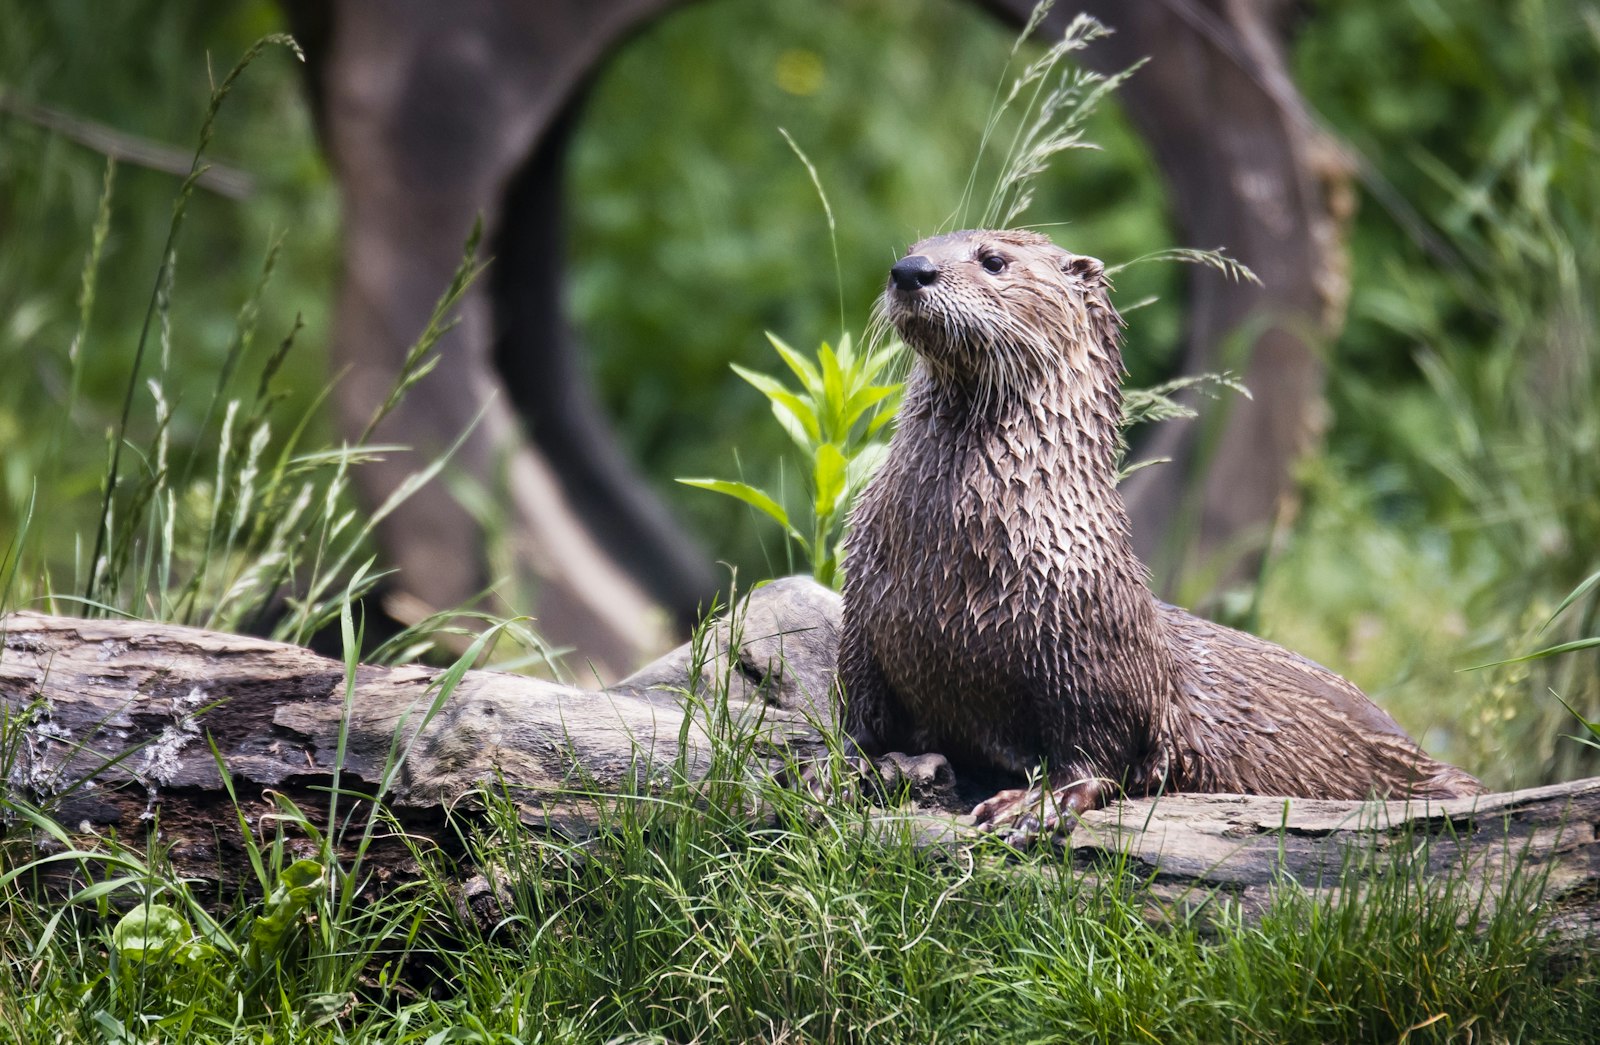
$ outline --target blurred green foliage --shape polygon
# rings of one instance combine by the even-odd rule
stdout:
[[[1266,633],[1354,677],[1438,750],[1501,783],[1575,772],[1547,686],[1592,719],[1600,710],[1595,652],[1465,675],[1456,669],[1537,648],[1594,626],[1593,596],[1540,637],[1535,632],[1561,598],[1600,563],[1600,386],[1595,377],[1600,189],[1595,107],[1600,96],[1600,18],[1593,3],[1534,0],[1332,0],[1308,6],[1296,40],[1296,75],[1312,107],[1367,160],[1367,190],[1352,233],[1353,283],[1348,332],[1331,350],[1334,424],[1327,453],[1305,464],[1306,507],[1268,566],[1260,607]],[[886,267],[912,239],[952,221],[1010,44],[1010,31],[956,0],[837,0],[807,4],[709,0],[687,6],[632,38],[592,86],[570,164],[570,308],[598,386],[639,466],[716,555],[759,575],[786,562],[745,507],[671,484],[672,475],[732,474],[773,489],[785,436],[767,421],[768,403],[727,368],[766,366],[765,330],[803,346],[861,331]],[[106,165],[100,155],[14,116],[0,114],[0,550],[38,481],[34,534],[53,569],[72,564],[76,534],[91,535],[106,447],[167,227],[177,177],[120,164],[95,306],[77,371],[83,399],[64,420],[79,284]],[[280,52],[259,61],[226,104],[212,155],[253,175],[257,190],[242,202],[199,193],[187,221],[176,274],[167,394],[175,398],[173,456],[187,454],[233,330],[275,233],[287,233],[253,351],[264,356],[303,312],[296,394],[308,403],[327,381],[320,363],[337,257],[335,191],[319,154],[295,61]],[[207,96],[206,53],[224,68],[259,34],[282,28],[281,13],[263,0],[184,6],[145,0],[0,0],[0,91],[188,152]],[[1175,243],[1161,187],[1146,153],[1110,104],[1087,129],[1103,151],[1069,153],[1043,183],[1028,217],[1069,247],[1116,263]],[[1181,334],[1184,268],[1141,264],[1118,277],[1118,302],[1160,301],[1131,315],[1129,359],[1137,385],[1165,378]],[[838,271],[814,188],[778,128],[811,156],[839,221]],[[137,446],[155,424],[142,399]]]
[[[1337,420],[1326,457],[1306,463],[1308,513],[1270,577],[1261,620],[1272,636],[1349,671],[1438,749],[1505,787],[1600,771],[1593,752],[1561,738],[1573,725],[1560,699],[1591,718],[1600,710],[1600,655],[1591,649],[1565,657],[1463,673],[1459,670],[1600,631],[1600,602],[1591,592],[1555,622],[1545,623],[1564,597],[1600,565],[1600,218],[1600,8],[1588,3],[1439,4],[1412,0],[1399,6],[1326,7],[1305,29],[1298,70],[1303,88],[1333,126],[1366,157],[1372,187],[1353,237],[1353,290],[1348,328],[1335,349],[1329,389]],[[1354,57],[1365,52],[1406,58],[1377,68]]]

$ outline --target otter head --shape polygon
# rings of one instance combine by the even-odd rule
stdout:
[[[1121,360],[1117,345],[1121,321],[1109,302],[1107,281],[1100,260],[1064,251],[1038,232],[970,230],[939,235],[919,242],[891,268],[882,311],[938,383],[998,393],[1021,393],[1055,377],[1100,386],[1121,376]]]

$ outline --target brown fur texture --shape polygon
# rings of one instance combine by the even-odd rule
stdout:
[[[1121,318],[1111,304],[1101,262],[1061,250],[1040,234],[1022,231],[965,231],[924,240],[894,268],[883,302],[886,315],[917,355],[888,458],[854,509],[846,569],[840,663],[846,731],[864,753],[939,751],[957,763],[1025,774],[1047,768],[1049,787],[1006,793],[978,807],[978,820],[992,826],[1071,827],[1060,812],[1096,804],[1117,788],[1136,795],[1160,789],[1334,798],[1468,795],[1483,790],[1472,776],[1426,756],[1395,722],[1346,680],[1273,644],[1156,601],[1131,546],[1127,513],[1117,489]]]

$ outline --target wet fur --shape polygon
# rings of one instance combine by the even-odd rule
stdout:
[[[1318,665],[1256,637],[1212,623],[1155,600],[1130,541],[1128,517],[1115,482],[1122,368],[1120,327],[1099,261],[1071,254],[1035,233],[970,231],[933,238],[911,249],[939,266],[938,280],[917,292],[886,290],[883,312],[918,355],[887,460],[854,509],[847,561],[840,659],[846,732],[865,753],[938,751],[956,763],[1027,773],[1048,765],[1053,780],[1100,777],[1135,795],[1159,789],[1343,798],[1377,795],[1454,796],[1481,792],[1474,778],[1429,756],[1354,686]],[[991,254],[1006,260],[999,274],[981,267]]]

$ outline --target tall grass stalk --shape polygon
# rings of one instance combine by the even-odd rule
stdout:
[[[198,432],[215,448],[214,456],[194,455],[175,471],[169,449],[178,404],[168,400],[165,379],[172,355],[172,307],[180,230],[223,101],[245,69],[271,44],[295,47],[286,37],[259,40],[212,91],[189,175],[179,190],[126,385],[118,425],[111,434],[98,520],[85,559],[80,548],[77,597],[56,592],[45,565],[32,563],[25,541],[27,525],[10,540],[0,567],[5,607],[33,600],[82,612],[128,614],[231,631],[247,627],[300,643],[336,620],[347,598],[364,595],[383,575],[363,566],[375,527],[419,487],[438,476],[455,448],[416,471],[377,511],[363,515],[351,504],[351,470],[400,447],[368,444],[371,434],[407,392],[437,364],[437,348],[466,289],[483,269],[477,255],[482,228],[471,230],[461,263],[405,360],[392,391],[373,414],[357,444],[325,449],[306,446],[327,392],[280,432],[281,380],[304,324],[299,317],[260,363],[252,387],[239,393],[232,388],[255,343],[261,307],[283,248],[282,235],[269,243],[255,283],[242,303]],[[81,278],[78,325],[69,353],[72,369],[66,413],[72,416],[112,211],[113,167],[108,166]],[[429,649],[429,640],[412,630],[385,645],[388,656],[418,656]],[[152,411],[146,434],[136,443],[138,391],[145,388]],[[159,363],[150,377],[141,376],[152,333],[159,344]],[[536,649],[538,641],[519,626],[516,634]]]
[[[93,605],[101,577],[101,555],[110,536],[107,529],[119,479],[122,448],[127,432],[152,322],[161,310],[163,326],[167,321],[162,302],[170,303],[170,293],[164,294],[162,288],[170,288],[177,241],[189,199],[203,170],[203,158],[214,132],[216,118],[229,91],[246,68],[269,46],[284,45],[304,60],[297,44],[289,36],[274,34],[255,42],[221,83],[212,90],[189,173],[182,184],[173,208],[173,214],[131,366],[103,493],[101,511],[89,564],[89,574],[84,593],[85,604]],[[90,293],[83,308],[85,319],[93,297]],[[96,251],[92,256],[94,265],[99,264]]]
[[[116,168],[115,160],[108,157],[91,235],[90,248],[86,254],[80,280],[77,326],[68,350],[69,372],[68,390],[52,443],[46,452],[45,460],[57,463],[61,445],[74,423],[84,368],[79,361],[88,340],[95,301],[98,275],[110,227]]]

